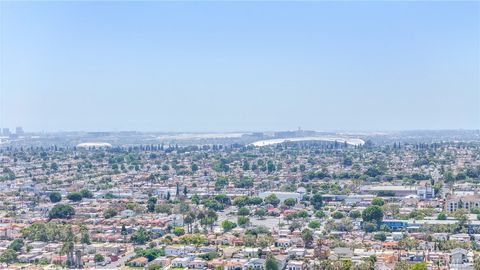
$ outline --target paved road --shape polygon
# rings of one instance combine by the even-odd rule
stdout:
[[[116,261],[106,265],[107,266],[97,266],[94,268],[99,269],[117,269],[123,266],[124,266],[125,262],[126,262],[135,255],[135,253],[132,248],[126,252],[125,256],[120,257],[119,260]]]

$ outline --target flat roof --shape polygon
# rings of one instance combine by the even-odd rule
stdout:
[[[390,185],[388,186],[370,186],[362,188],[364,190],[383,191],[416,191],[416,187],[414,186],[398,186]]]

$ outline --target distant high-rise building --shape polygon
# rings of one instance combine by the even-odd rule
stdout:
[[[24,133],[24,131],[22,127],[20,126],[21,127],[16,127],[16,129],[15,133],[18,135],[23,135]]]
[[[9,128],[3,128],[2,131],[2,135],[7,136],[11,135]]]

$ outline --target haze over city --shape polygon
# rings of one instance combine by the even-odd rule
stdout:
[[[293,130],[299,127],[318,131],[353,130],[472,129],[480,128],[479,2],[180,2],[50,1],[1,1],[1,126],[13,128],[19,125],[30,131],[115,131],[128,130],[151,131],[244,131]]]
[[[198,1],[0,1],[0,269],[31,270],[75,269],[163,270],[480,270],[480,1]]]

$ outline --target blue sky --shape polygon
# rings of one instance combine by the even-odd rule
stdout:
[[[153,131],[221,131],[303,129],[328,130],[379,130],[480,128],[480,4],[476,2],[140,2],[107,2],[2,2],[2,62],[1,71],[3,101],[1,110],[3,125],[11,128],[21,125],[26,130],[130,130]]]

